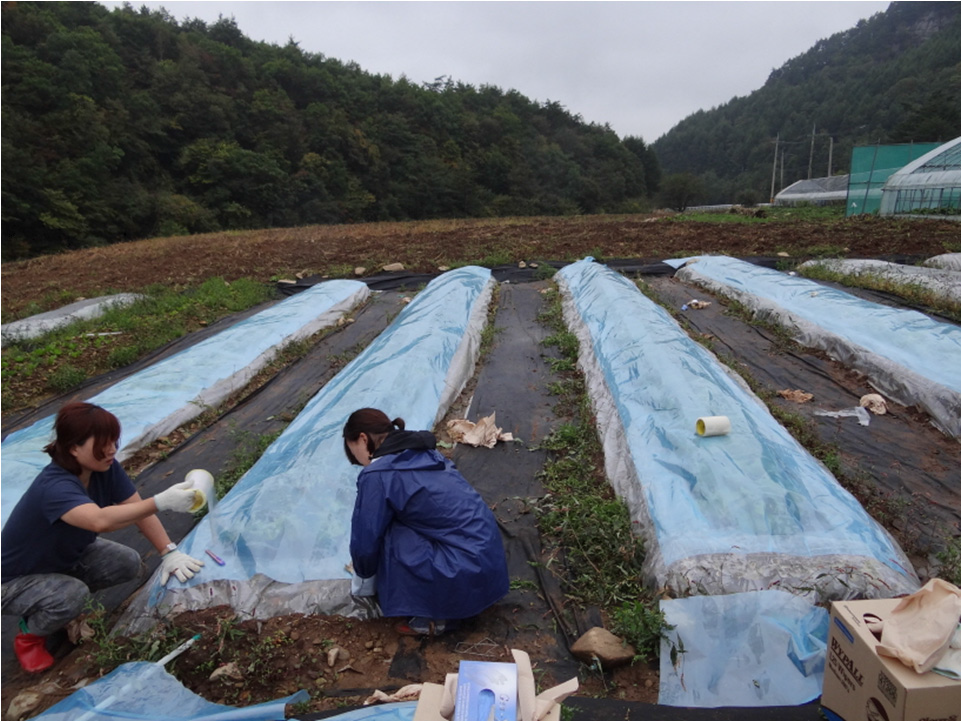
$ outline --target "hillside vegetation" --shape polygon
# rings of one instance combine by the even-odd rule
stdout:
[[[4,260],[152,236],[325,223],[439,218],[636,211],[645,208],[659,181],[657,161],[640,137],[621,139],[609,128],[583,122],[557,102],[536,103],[518,93],[491,86],[473,87],[443,77],[423,86],[366,72],[357,65],[302,51],[293,40],[283,47],[249,40],[230,18],[208,25],[198,19],[179,23],[166,13],[128,7],[111,11],[93,2],[15,3],[2,5]]]
[[[488,85],[475,87],[444,76],[421,86],[301,49],[293,40],[282,47],[249,40],[231,19],[177,21],[166,12],[128,6],[110,11],[94,2],[14,2],[2,4],[3,261],[150,237],[358,222],[645,212],[658,205],[764,200],[769,196],[774,153],[780,160],[779,186],[807,176],[810,157],[815,177],[829,171],[846,171],[854,144],[948,139],[959,134],[960,5],[946,2],[895,2],[888,10],[826,40],[772,72],[763,89],[685,119],[654,144],[637,137],[620,138],[607,125],[587,124],[558,101],[534,102],[517,92]]]
[[[698,112],[686,118],[652,144],[666,176],[685,173],[699,177],[704,191],[699,203],[730,202],[743,192],[762,200],[769,200],[777,138],[778,142],[778,169],[775,192],[800,179],[849,172],[852,146],[892,143],[947,141],[960,135],[960,3],[934,2],[892,2],[887,10],[815,44],[811,49],[772,71],[764,87],[744,97],[736,97],[720,107]]]

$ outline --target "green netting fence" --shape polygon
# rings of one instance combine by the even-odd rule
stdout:
[[[909,163],[940,146],[942,143],[913,143],[909,144],[862,146],[853,147],[846,206],[846,216],[878,212],[881,203],[882,187],[891,175]]]

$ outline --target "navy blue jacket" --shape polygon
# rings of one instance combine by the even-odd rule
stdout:
[[[384,616],[420,616],[435,619],[460,619],[475,616],[507,594],[509,585],[505,555],[497,523],[491,510],[450,461],[436,450],[434,436],[428,432],[393,431],[384,441],[372,461],[358,476],[358,491],[353,515],[350,549],[355,572],[361,577],[377,576],[378,599]]]

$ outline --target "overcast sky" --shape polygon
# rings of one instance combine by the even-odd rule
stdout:
[[[164,2],[130,2],[135,7],[166,8],[175,19],[199,18],[209,23],[232,16],[247,37],[284,46],[292,36],[302,50],[356,63],[366,71],[420,84],[444,76],[478,87],[485,84],[518,91],[535,102],[556,101],[587,122],[606,123],[621,137],[633,135],[652,143],[688,115],[715,107],[760,88],[774,69],[809,49],[816,41],[854,27],[859,20],[886,10],[889,2],[595,2],[418,2],[412,1],[366,2],[220,0],[216,1],[169,0]],[[102,2],[111,8],[120,2]]]

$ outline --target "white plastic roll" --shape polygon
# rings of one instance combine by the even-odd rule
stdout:
[[[716,436],[728,434],[731,428],[731,424],[728,416],[708,416],[698,418],[696,422],[696,431],[699,436]]]
[[[206,503],[208,506],[208,512],[212,511],[216,498],[214,491],[214,478],[209,472],[203,469],[193,469],[186,475],[185,480],[198,492],[195,496],[195,502],[189,511],[194,512],[199,511]]]

